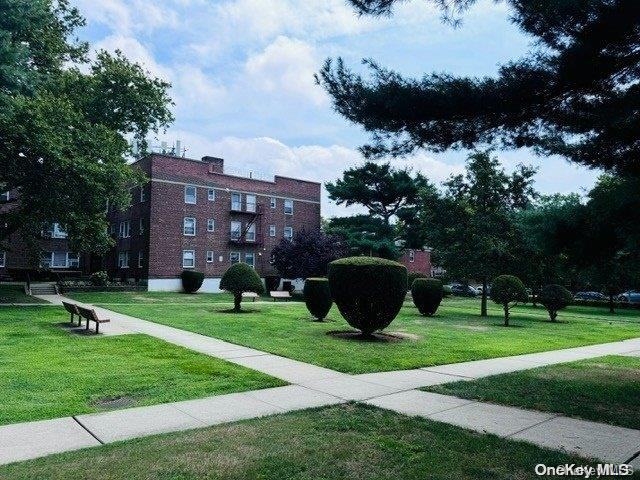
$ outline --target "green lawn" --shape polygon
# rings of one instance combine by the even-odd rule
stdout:
[[[538,479],[534,471],[535,465],[541,463],[551,466],[569,464],[594,465],[585,459],[490,435],[477,434],[460,428],[360,405],[349,404],[326,408],[278,415],[176,434],[157,436],[98,447],[0,467],[0,478],[15,480],[117,479],[140,480],[154,479],[297,480],[339,479],[413,480],[436,479]]]
[[[609,423],[629,428],[640,429],[640,357],[609,356],[493,376],[470,382],[465,381],[430,387],[425,389],[445,394],[537,410],[554,412],[590,420]]]
[[[0,424],[4,424],[100,411],[104,409],[151,404],[282,385],[280,380],[143,335],[103,336],[86,336],[65,331],[57,324],[68,321],[68,316],[61,307],[2,307],[0,311]]]
[[[544,309],[527,307],[515,307],[512,313],[512,327],[503,327],[499,306],[491,305],[490,318],[479,318],[478,313],[478,300],[446,299],[435,317],[421,317],[414,307],[406,305],[386,331],[403,334],[405,338],[389,342],[365,342],[361,340],[339,338],[326,334],[331,331],[342,331],[350,329],[334,307],[327,322],[312,322],[304,304],[245,304],[248,312],[240,314],[223,313],[227,307],[213,304],[173,305],[130,304],[107,307],[126,314],[214,337],[348,373],[361,373],[405,369],[579,346],[607,342],[640,336],[640,311],[628,311],[614,315],[601,315],[597,309],[563,312],[560,323],[548,323]]]
[[[84,303],[97,304],[156,304],[177,303],[181,304],[188,303],[233,303],[233,295],[226,293],[204,293],[188,294],[181,292],[69,292],[66,296]],[[267,301],[271,300],[268,295],[263,295],[260,300]]]
[[[47,302],[24,293],[24,289],[23,285],[4,284],[0,284],[0,304],[15,303],[27,303],[38,304],[47,303]]]

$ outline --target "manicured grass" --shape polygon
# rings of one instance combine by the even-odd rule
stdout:
[[[303,304],[246,304],[247,312],[240,314],[223,313],[229,307],[218,305],[121,305],[110,307],[115,310],[141,318],[195,332],[348,373],[360,373],[406,369],[565,348],[607,342],[640,336],[640,312],[631,311],[610,316],[601,316],[596,310],[586,313],[563,312],[560,323],[549,323],[543,309],[514,307],[512,314],[512,327],[503,327],[500,308],[491,304],[490,317],[482,318],[478,316],[479,304],[477,300],[457,299],[446,299],[435,317],[421,317],[414,307],[406,305],[386,331],[399,333],[409,338],[388,342],[338,338],[327,334],[331,331],[351,329],[333,307],[326,322],[313,322]]]
[[[280,380],[143,335],[103,336],[86,336],[65,331],[57,324],[68,321],[68,316],[61,307],[2,307],[0,311],[0,424],[4,424],[99,411],[103,409],[152,404],[206,396],[283,385]]]
[[[23,285],[4,284],[0,284],[0,304],[13,303],[28,303],[37,304],[48,303],[43,300],[31,296],[24,293],[24,289]]]
[[[262,479],[266,480],[369,479],[383,480],[464,479],[538,479],[534,471],[535,464],[560,465],[566,464],[593,465],[590,461],[556,451],[547,450],[528,444],[475,433],[451,426],[369,407],[349,404],[327,408],[279,415],[193,431],[134,440],[0,467],[0,478],[64,480],[73,478],[141,480],[145,479]]]
[[[233,303],[233,295],[226,293],[204,293],[188,294],[180,292],[69,292],[66,296],[84,303],[95,304],[156,304],[177,303],[181,304],[186,303]],[[261,296],[260,300],[265,301],[271,300],[268,294]],[[247,306],[251,303],[251,300],[245,300]],[[295,297],[292,301],[296,301]]]
[[[629,428],[640,429],[640,406],[638,402],[640,395],[640,358],[634,357],[610,356],[545,367],[525,371],[493,376],[470,382],[464,381],[430,387],[425,389],[445,394],[537,410],[554,412],[590,420],[609,423]]]

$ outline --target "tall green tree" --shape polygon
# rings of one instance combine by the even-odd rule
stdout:
[[[88,44],[78,41],[74,32],[85,23],[77,8],[72,8],[67,0],[0,0],[0,149],[0,189],[17,192],[0,206],[0,244],[18,230],[25,242],[35,245],[42,230],[52,223],[60,223],[69,235],[72,247],[77,251],[100,252],[110,245],[105,214],[106,203],[124,209],[129,203],[129,188],[144,181],[142,175],[126,163],[131,153],[128,139],[137,139],[144,151],[148,134],[166,127],[173,119],[170,109],[169,83],[151,77],[138,65],[129,61],[119,52],[113,55],[101,51],[91,60],[87,59]]]
[[[386,224],[382,219],[367,215],[356,215],[348,217],[335,217],[330,219],[325,226],[325,233],[337,237],[344,239],[349,248],[351,255],[356,256],[374,256],[394,260],[401,256],[401,252],[395,241],[397,232],[394,226]]]
[[[640,102],[640,3],[636,0],[506,0],[510,18],[524,34],[531,37],[533,46],[528,54],[503,65],[494,77],[462,77],[449,74],[431,73],[419,79],[407,78],[370,60],[366,62],[372,75],[366,77],[349,69],[341,59],[327,62],[316,78],[332,97],[335,109],[347,119],[361,126],[372,135],[372,143],[361,148],[367,157],[400,156],[421,148],[437,151],[495,146],[515,148],[530,147],[542,155],[556,154],[585,165],[640,175],[640,117],[637,106]],[[393,7],[403,0],[349,0],[359,13],[366,15],[392,15]],[[430,0],[449,14],[460,14],[477,0]]]
[[[515,255],[515,247],[523,242],[520,232],[516,226],[516,213],[530,206],[536,194],[532,186],[535,170],[522,165],[511,174],[507,174],[501,167],[498,159],[485,152],[475,152],[469,156],[466,166],[466,173],[454,176],[444,183],[442,192],[425,191],[420,218],[423,223],[430,246],[436,250],[436,254],[449,274],[460,279],[479,279],[483,284],[481,315],[487,316],[487,287],[491,278],[500,274],[512,272],[518,259]]]

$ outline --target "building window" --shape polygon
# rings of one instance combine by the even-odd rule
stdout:
[[[288,215],[293,215],[293,200],[289,199],[285,199],[284,202],[284,213]]]
[[[195,186],[185,186],[184,193],[184,202],[187,204],[196,204],[197,202],[197,190]]]
[[[71,268],[78,268],[79,266],[79,254],[77,253],[67,253],[67,266]]]
[[[195,251],[193,250],[183,250],[182,260],[182,264],[183,268],[194,268],[195,266]]]
[[[6,265],[6,251],[0,251],[0,268],[4,268]]]
[[[119,268],[129,268],[129,251],[121,251],[120,253],[119,251],[118,264]]]
[[[256,226],[254,222],[247,227],[247,230],[245,236],[246,241],[254,242],[256,239]]]
[[[139,235],[143,235],[144,233],[144,221],[141,217],[139,220]]]
[[[191,217],[185,217],[183,223],[183,231],[184,235],[189,236],[195,236],[196,234],[196,219]]]
[[[67,238],[67,233],[61,228],[60,224],[56,223],[53,223],[50,232],[50,236],[53,238],[61,238],[59,239]]]
[[[231,265],[232,264],[239,263],[240,261],[240,253],[238,252],[230,252],[229,257]]]
[[[7,191],[0,194],[0,201],[5,201],[5,202],[9,201],[10,197],[10,193],[11,192]]]
[[[412,263],[415,261],[415,251],[413,250],[409,250],[409,262]]]
[[[270,207],[271,209],[275,209],[277,206],[277,201],[276,197],[271,197],[270,200]]]
[[[208,219],[207,222],[207,231],[210,232],[214,232],[215,228],[215,220],[213,219]]]
[[[139,251],[138,254],[138,268],[142,268],[143,266],[144,257],[144,253],[143,251]]]
[[[249,212],[256,212],[256,197],[255,195],[251,195],[247,194],[245,198],[246,204],[246,211]]]
[[[274,225],[270,225],[269,228],[269,236],[271,237],[275,237],[276,235],[276,226]]]
[[[255,268],[255,253],[245,253],[245,263],[249,265],[254,268]]]
[[[145,191],[145,187],[143,186],[140,187],[139,196],[139,202],[141,203],[145,202],[146,198]]]
[[[206,262],[209,263],[213,263],[214,261],[214,252],[212,251],[207,251],[206,254]]]
[[[119,233],[119,237],[122,238],[129,238],[130,236],[130,221],[129,220],[120,222]]]
[[[290,240],[292,240],[293,236],[293,228],[291,227],[285,227],[284,230],[284,238]]]
[[[239,221],[232,221],[231,224],[230,233],[232,241],[233,240],[239,240],[241,237],[242,223]]]
[[[234,211],[240,211],[242,210],[242,206],[241,195],[240,193],[232,193],[231,196],[231,209]]]
[[[211,201],[215,201],[215,189],[211,188],[209,188],[207,193],[208,195],[208,200]]]
[[[62,251],[55,251],[53,252],[43,252],[41,258],[40,264],[42,268],[62,268],[79,267],[79,254]]]

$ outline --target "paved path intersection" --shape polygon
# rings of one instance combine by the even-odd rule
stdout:
[[[279,413],[352,401],[357,401],[409,415],[414,415],[512,439],[527,441],[544,447],[560,449],[609,462],[630,462],[640,469],[640,431],[565,417],[551,413],[531,411],[414,390],[420,387],[476,378],[559,363],[613,354],[624,355],[640,355],[640,338],[605,344],[408,370],[357,375],[350,375],[205,336],[95,307],[99,315],[112,319],[104,330],[105,334],[143,333],[195,351],[253,369],[289,382],[288,386],[143,407],[10,425],[0,426],[0,464],[8,463],[132,438],[196,428]],[[63,297],[41,297],[58,304]]]

